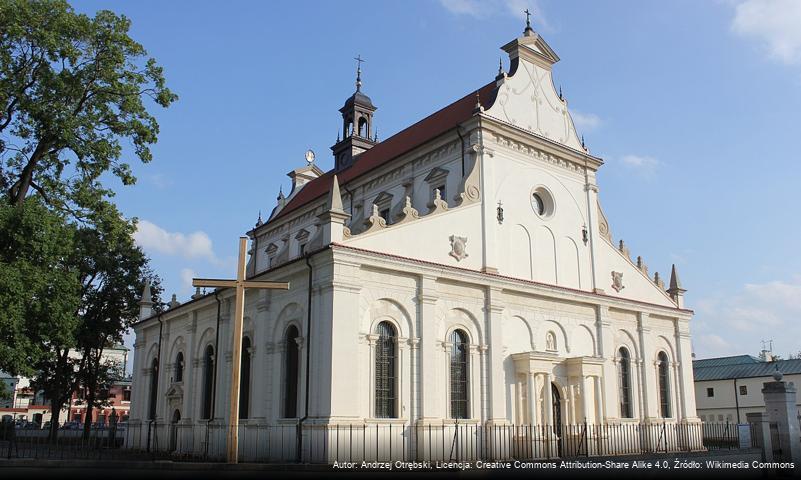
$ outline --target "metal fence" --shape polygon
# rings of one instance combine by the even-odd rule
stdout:
[[[552,426],[506,425],[489,426],[477,424],[447,423],[416,425],[386,423],[332,424],[269,424],[246,422],[239,425],[240,461],[264,463],[305,463],[328,464],[338,461],[463,461],[524,460],[602,456],[602,457],[741,448],[741,430],[734,424],[684,424],[668,423],[585,424]],[[0,455],[10,458],[103,459],[171,459],[181,461],[224,461],[229,426],[218,422],[176,423],[145,422],[141,424],[123,424],[112,426],[93,426],[87,437],[82,430],[70,429],[69,424],[59,429],[57,437],[51,441],[48,430],[26,428],[5,429],[0,436]],[[756,436],[752,427],[748,446],[757,447]]]

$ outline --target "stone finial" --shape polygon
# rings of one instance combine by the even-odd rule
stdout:
[[[152,301],[151,284],[149,279],[146,279],[145,282],[141,299],[138,303],[140,307],[139,318],[141,320],[148,318],[152,315],[152,307],[154,302]]]
[[[648,268],[641,256],[637,256],[637,266],[644,274],[648,275]]]
[[[177,299],[177,295],[173,293],[170,301],[167,306],[171,309],[180,306],[181,304]]]
[[[654,282],[659,288],[664,290],[664,283],[659,274],[659,272],[655,272],[654,277]]]
[[[619,251],[623,254],[628,258],[630,258],[630,253],[629,248],[625,245],[624,240],[621,239],[619,242],[619,248],[618,246]]]
[[[368,219],[364,222],[369,226],[364,233],[372,232],[373,231],[382,229],[387,227],[386,219],[382,217],[376,204],[372,204],[372,213]]]
[[[411,197],[407,195],[405,198],[405,204],[398,218],[398,224],[399,224],[414,220],[419,218],[419,212],[412,207],[411,201]]]
[[[439,189],[434,189],[434,199],[428,204],[429,210],[428,214],[439,213],[448,210],[448,205],[446,201],[441,198],[441,193]]]
[[[200,287],[196,287],[196,291],[195,292],[191,297],[193,300],[199,298],[203,296],[202,292],[201,294],[201,289]]]
[[[257,221],[255,225],[257,227],[263,225],[262,215],[261,214],[261,210],[259,210]]]
[[[683,297],[686,290],[681,287],[681,283],[678,276],[677,271],[675,264],[672,265],[671,275],[669,283],[670,287],[667,291],[671,298],[677,305],[679,308],[683,308]]]
[[[151,306],[153,305],[150,279],[145,280],[142,296],[139,302],[139,306],[146,305]]]
[[[474,114],[483,112],[484,108],[481,104],[480,96],[479,91],[476,91],[476,104],[473,111]]]
[[[671,290],[681,290],[683,292],[687,290],[682,289],[675,264],[673,264],[672,267],[670,281],[669,285]]]
[[[282,186],[280,187],[279,188],[279,193],[277,199],[277,204],[279,209],[283,208],[284,207],[286,203],[286,199],[284,195],[282,190]]]
[[[337,175],[334,175],[328,201],[328,210],[333,211],[339,213],[344,213],[343,203],[341,197],[339,184]]]
[[[775,366],[775,370],[772,376],[775,382],[781,382],[783,378],[783,373],[779,370],[778,365],[776,362]]]

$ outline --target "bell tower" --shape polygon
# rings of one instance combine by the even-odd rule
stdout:
[[[341,141],[338,134],[337,143],[331,147],[335,158],[335,166],[337,170],[350,166],[358,155],[377,144],[377,136],[374,131],[373,124],[373,115],[376,109],[370,98],[361,91],[362,84],[361,77],[361,63],[365,61],[359,55],[354,59],[357,60],[356,90],[352,96],[347,99],[343,107],[339,110],[342,115],[342,124]]]

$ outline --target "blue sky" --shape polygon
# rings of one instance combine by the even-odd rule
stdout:
[[[168,290],[184,301],[191,293],[191,276],[233,276],[238,237],[253,226],[259,212],[271,211],[280,185],[288,192],[287,172],[304,164],[304,151],[313,149],[323,170],[333,166],[329,148],[334,143],[340,119],[337,110],[354,89],[354,55],[365,57],[364,90],[379,108],[375,122],[383,139],[494,78],[502,45],[522,33],[525,7],[534,10],[533,25],[563,59],[555,67],[555,76],[591,152],[606,160],[599,174],[600,196],[616,240],[623,237],[635,257],[641,254],[651,270],[667,275],[675,262],[687,292],[687,305],[697,313],[692,323],[694,349],[698,357],[759,352],[761,339],[774,339],[774,351],[782,356],[801,351],[801,228],[797,197],[801,160],[797,154],[801,132],[801,3],[795,0],[643,1],[408,0],[401,2],[328,2],[72,1],[77,10],[88,13],[107,7],[132,19],[132,34],[164,68],[169,85],[181,98],[167,110],[154,110],[162,129],[152,164],[142,165],[127,151],[139,181],[134,187],[119,187],[116,199],[125,214],[140,219],[138,239],[152,259]]]

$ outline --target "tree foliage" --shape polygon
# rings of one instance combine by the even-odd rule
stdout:
[[[76,336],[78,352],[82,353],[78,376],[80,383],[86,390],[85,436],[89,435],[92,409],[105,404],[105,399],[98,396],[99,391],[105,390],[122,377],[122,366],[109,363],[104,356],[106,349],[122,342],[122,335],[138,317],[140,296],[143,289],[143,280],[149,277],[154,301],[159,303],[161,290],[159,278],[149,269],[147,255],[132,241],[136,223],[125,220],[113,206],[106,204],[92,227],[82,227],[77,230],[73,263],[79,268],[82,291],[80,321]]]
[[[122,340],[121,336],[136,317],[137,301],[146,276],[154,282],[153,292],[158,296],[159,282],[149,269],[147,256],[132,241],[136,222],[126,219],[109,200],[115,194],[102,180],[114,175],[126,186],[135,182],[130,165],[123,160],[123,145],[132,145],[133,155],[146,164],[152,159],[151,146],[157,140],[159,125],[149,110],[156,106],[167,107],[178,98],[166,86],[162,69],[129,34],[130,20],[104,9],[91,16],[76,13],[65,0],[0,0],[0,235],[0,370],[34,377],[34,384],[51,402],[54,429],[59,411],[80,382],[101,388],[120,372],[102,360],[103,349]]]
[[[91,215],[102,198],[114,194],[100,183],[101,175],[110,171],[126,185],[136,182],[129,165],[121,160],[123,138],[130,141],[138,158],[145,163],[152,159],[150,147],[157,139],[159,125],[145,107],[149,103],[167,107],[178,98],[166,87],[162,69],[141,45],[129,37],[130,20],[105,9],[92,18],[76,13],[64,0],[0,0],[0,160],[0,186],[5,192],[9,203],[19,206],[32,191],[36,191],[52,206],[69,211],[78,217]]]
[[[13,374],[32,375],[34,366],[56,345],[73,344],[79,321],[76,315],[80,300],[80,285],[77,268],[71,261],[75,231],[61,216],[45,207],[39,197],[32,197],[16,207],[0,203],[0,313],[0,369]]]

